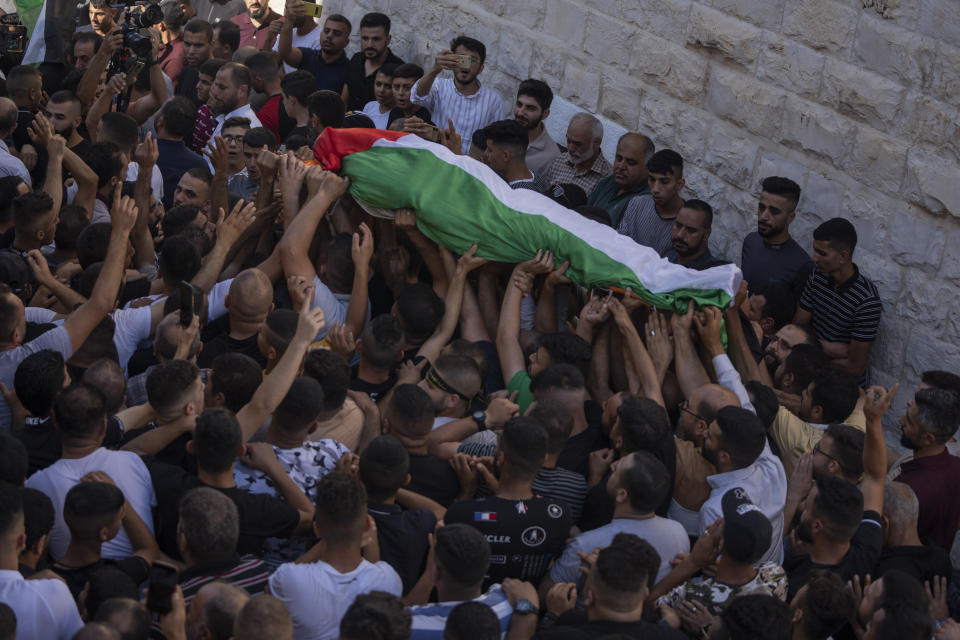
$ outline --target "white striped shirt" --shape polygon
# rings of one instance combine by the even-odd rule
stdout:
[[[817,270],[812,272],[805,286],[799,301],[799,306],[812,313],[812,325],[818,338],[832,342],[848,342],[853,340],[871,343],[877,336],[882,310],[882,306],[877,289],[854,265],[855,271],[854,276],[838,287],[829,276]]]
[[[418,91],[419,79],[411,89],[411,99],[413,103],[427,108],[432,115],[433,122],[441,128],[446,128],[450,119],[462,141],[461,147],[464,154],[468,152],[473,134],[477,130],[504,118],[503,101],[492,89],[481,86],[477,92],[469,96],[461,94],[456,88],[453,79],[436,78],[426,96],[419,96]]]

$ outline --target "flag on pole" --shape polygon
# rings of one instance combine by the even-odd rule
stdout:
[[[657,307],[685,312],[689,299],[700,305],[728,306],[738,290],[743,275],[733,264],[697,271],[669,262],[652,249],[638,244],[609,226],[594,222],[532,190],[514,190],[485,164],[412,134],[369,129],[326,129],[314,144],[314,156],[327,169],[350,177],[352,196],[369,206],[389,209],[409,207],[416,211],[418,228],[431,240],[461,254],[473,244],[478,244],[477,255],[495,261],[513,263],[532,259],[539,248],[553,251],[556,264],[570,260],[565,276],[584,287],[631,287],[634,294]]]
[[[75,28],[75,18],[77,10],[77,0],[13,0],[21,21],[27,28],[29,41],[21,64],[35,64],[43,62],[66,62],[64,55],[65,45]]]

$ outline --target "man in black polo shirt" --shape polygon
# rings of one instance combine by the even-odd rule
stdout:
[[[548,437],[544,428],[536,420],[516,416],[505,423],[494,460],[500,476],[494,479],[493,471],[479,461],[474,465],[495,492],[493,497],[460,501],[451,506],[444,519],[446,525],[458,522],[473,526],[486,536],[491,548],[491,561],[487,584],[503,582],[508,577],[538,583],[545,574],[551,560],[562,551],[572,523],[572,514],[567,506],[553,499],[535,496],[532,490],[532,484],[544,462]],[[465,484],[470,470],[462,468],[466,456],[456,458],[461,475],[461,484]]]
[[[864,379],[869,353],[879,329],[882,306],[877,289],[871,281],[861,274],[852,257],[857,241],[857,234],[853,225],[844,218],[834,218],[823,223],[813,231],[815,269],[805,284],[794,320],[795,324],[811,324],[833,366],[859,378]]]
[[[373,12],[363,16],[360,24],[361,50],[352,56],[349,63],[347,77],[347,84],[342,93],[343,100],[349,110],[361,111],[366,103],[374,100],[374,84],[377,71],[385,64],[401,65],[405,62],[389,50],[391,21],[388,16],[381,13]]]
[[[790,236],[789,226],[795,218],[795,212],[801,193],[801,187],[791,179],[777,176],[769,176],[762,181],[757,213],[757,231],[749,233],[744,239],[741,252],[744,279],[749,283],[751,293],[766,284],[780,282],[789,284],[795,295],[799,295],[813,265],[807,252]]]
[[[319,50],[300,46],[295,42],[294,29],[306,18],[302,13],[302,4],[293,6],[287,3],[285,17],[278,39],[277,52],[285,63],[297,69],[309,71],[315,76],[318,90],[329,90],[339,93],[344,90],[348,72],[348,59],[344,51],[349,39],[352,26],[346,18],[338,14],[331,15],[326,20],[323,27]]]

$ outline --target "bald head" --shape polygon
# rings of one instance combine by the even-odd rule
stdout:
[[[243,607],[236,618],[233,633],[234,640],[259,640],[266,638],[273,640],[293,640],[293,625],[291,617],[284,605],[275,597],[265,594],[261,594],[250,599]]]
[[[618,149],[622,148],[628,150],[634,151],[642,155],[644,163],[652,156],[655,150],[655,145],[648,137],[640,133],[628,132],[622,136],[618,142]]]
[[[735,393],[723,386],[716,384],[707,384],[697,390],[698,402],[696,403],[698,408],[705,407],[714,415],[722,408],[729,406],[740,407],[741,405],[738,398]]]
[[[187,618],[187,634],[191,640],[201,637],[206,629],[206,636],[213,638],[228,638],[232,635],[236,618],[241,610],[250,598],[249,594],[245,591],[225,582],[216,581],[203,585],[191,603]]]
[[[581,112],[574,115],[569,122],[566,136],[568,151],[571,161],[578,164],[594,161],[599,154],[603,135],[603,127],[601,122],[591,114],[585,112]]]
[[[227,299],[225,303],[229,310],[231,320],[237,320],[243,322],[262,322],[271,310],[273,291],[272,285],[268,277],[258,269],[252,268],[244,271],[237,275],[231,284]]]
[[[0,97],[0,135],[6,137],[12,132],[16,125],[18,117],[18,107],[11,99],[4,97]]]
[[[180,323],[179,311],[175,311],[166,315],[157,326],[154,347],[155,354],[160,362],[171,360],[175,357],[179,342],[184,329]],[[191,360],[196,357],[200,346],[200,336],[198,332],[194,339],[186,359]]]

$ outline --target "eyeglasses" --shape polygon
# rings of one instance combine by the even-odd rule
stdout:
[[[817,442],[814,446],[812,451],[815,454],[819,453],[831,460],[839,462],[838,458],[827,453],[823,451],[820,445],[820,442]]]
[[[244,136],[240,135],[224,135],[220,137],[222,137],[224,141],[228,144],[242,144]]]
[[[689,404],[687,400],[683,400],[679,405],[680,410],[689,414],[695,418],[699,420],[706,420],[699,415],[688,408]]]

